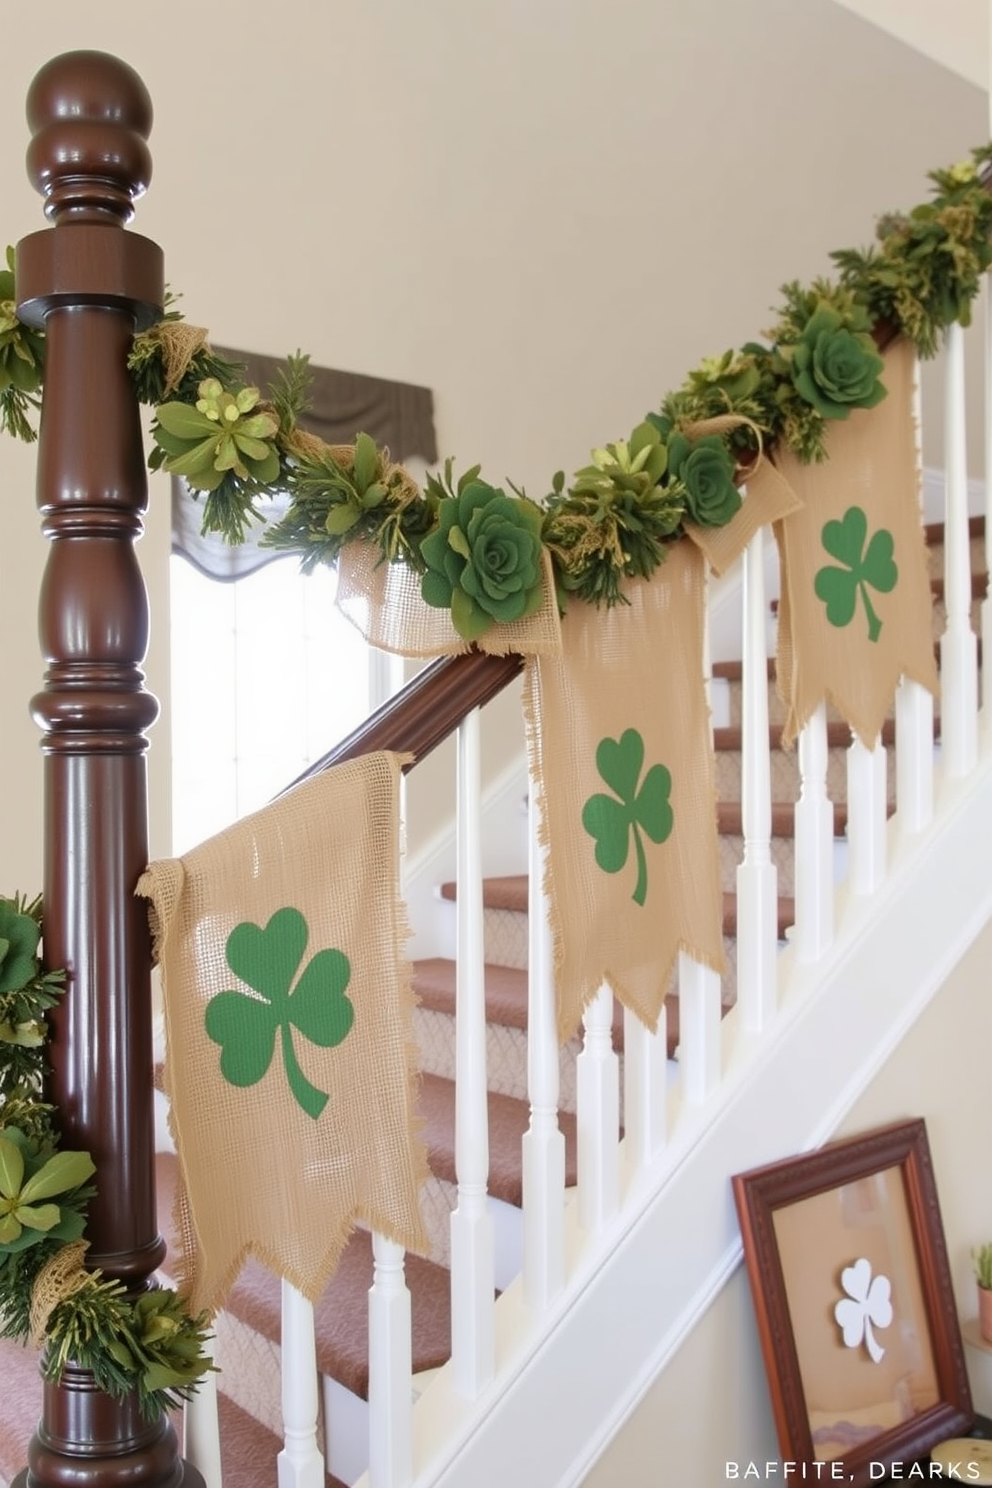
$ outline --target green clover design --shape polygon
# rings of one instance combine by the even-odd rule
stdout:
[[[583,807],[582,820],[585,831],[596,840],[595,857],[598,866],[608,873],[617,873],[626,866],[631,831],[634,839],[638,879],[632,897],[639,906],[644,906],[647,890],[647,864],[640,829],[657,845],[666,841],[672,830],[674,819],[669,799],[672,784],[670,770],[658,763],[649,769],[639,790],[638,782],[644,761],[644,740],[636,729],[627,729],[618,740],[608,737],[601,740],[595,753],[598,773],[619,799],[603,794],[592,795]]]
[[[828,623],[840,628],[847,626],[854,617],[859,592],[863,601],[868,622],[868,639],[875,643],[883,626],[872,606],[868,591],[869,586],[881,593],[890,593],[897,583],[898,569],[893,559],[894,543],[892,533],[883,528],[878,530],[865,547],[868,529],[867,514],[859,507],[851,506],[841,520],[827,521],[822,530],[822,543],[825,550],[843,566],[826,565],[816,573],[814,586],[817,597],[825,603]]]
[[[290,991],[306,950],[309,929],[301,912],[288,906],[275,912],[264,929],[248,921],[235,927],[226,941],[226,959],[231,970],[259,996],[231,990],[221,991],[208,1002],[205,1015],[206,1031],[211,1040],[221,1046],[220,1072],[230,1084],[246,1088],[261,1080],[270,1066],[279,1032],[287,1077],[294,1097],[307,1114],[317,1120],[330,1097],[307,1081],[295,1055],[291,1026],[321,1048],[335,1047],[346,1037],[353,1023],[354,1008],[344,993],[352,971],[347,957],[337,949],[320,950],[310,958],[294,989]]]

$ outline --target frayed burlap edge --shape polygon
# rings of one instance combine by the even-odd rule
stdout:
[[[188,1302],[196,1296],[198,1233],[185,1181],[182,1140],[173,1117],[173,1071],[170,1056],[169,1001],[165,986],[164,949],[185,879],[181,860],[170,860],[158,868],[167,870],[168,915],[163,915],[161,899],[151,896],[151,879],[147,870],[139,879],[134,895],[145,900],[153,942],[153,956],[162,968],[165,1051],[162,1087],[169,1101],[168,1126],[176,1150],[180,1173],[172,1209],[177,1242],[175,1259],[171,1266],[178,1295]],[[371,1204],[358,1204],[343,1216],[327,1237],[324,1262],[311,1288],[300,1275],[286,1274],[281,1262],[264,1246],[250,1243],[241,1247],[211,1299],[196,1299],[195,1310],[215,1313],[221,1306],[247,1260],[252,1257],[287,1281],[315,1304],[332,1278],[357,1223],[361,1222],[387,1239],[415,1253],[427,1256],[430,1246],[421,1211],[418,1234],[404,1234],[382,1217]],[[412,961],[405,954],[398,963],[399,1013],[407,1030],[404,1046],[413,1181],[418,1192],[431,1175],[424,1136],[425,1120],[418,1107],[421,1081],[420,1054],[413,1026],[414,1013],[420,1002],[414,986]],[[397,874],[393,911],[398,944],[408,944],[412,934],[406,902],[402,895]],[[412,754],[383,751],[392,763],[395,781],[414,758]]]
[[[561,625],[550,553],[542,553],[543,593],[540,609],[524,620],[494,624],[474,642],[467,641],[455,631],[449,610],[428,606],[420,595],[420,578],[405,564],[388,564],[370,542],[352,542],[343,547],[338,560],[337,607],[370,645],[391,653],[414,658],[461,655],[475,649],[494,655],[559,655],[561,651]]]

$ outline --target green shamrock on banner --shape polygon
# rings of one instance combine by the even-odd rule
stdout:
[[[274,913],[264,928],[247,921],[235,927],[226,941],[226,959],[231,970],[259,996],[231,990],[221,991],[208,1002],[205,1015],[206,1033],[221,1049],[220,1072],[231,1085],[249,1087],[262,1079],[271,1064],[278,1032],[290,1090],[303,1110],[315,1120],[322,1114],[329,1096],[312,1085],[301,1071],[294,1048],[292,1027],[321,1048],[335,1047],[346,1037],[353,1023],[354,1007],[344,994],[352,971],[346,955],[334,948],[314,953],[291,991],[306,949],[308,934],[307,922],[299,911],[289,906]]]
[[[859,592],[863,601],[868,622],[868,639],[875,643],[883,626],[872,606],[868,591],[869,587],[886,594],[894,590],[898,577],[898,569],[893,559],[894,542],[891,532],[883,528],[878,530],[865,547],[868,530],[867,516],[863,509],[852,505],[842,519],[829,521],[822,528],[822,543],[827,552],[844,566],[826,565],[816,573],[814,586],[817,597],[825,603],[828,622],[839,628],[847,626],[854,617]]]
[[[627,863],[631,832],[633,836],[637,865],[637,880],[632,898],[639,906],[644,906],[647,890],[647,866],[641,830],[656,844],[663,843],[671,833],[674,819],[669,799],[672,781],[670,771],[659,763],[649,769],[639,790],[638,782],[644,761],[644,740],[636,729],[627,729],[618,740],[606,736],[597,746],[596,761],[598,773],[619,799],[599,793],[590,797],[583,808],[582,821],[585,830],[596,840],[595,857],[598,866],[608,873],[618,873]]]

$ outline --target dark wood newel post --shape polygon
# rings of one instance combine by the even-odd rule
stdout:
[[[16,283],[21,317],[46,331],[46,372],[39,452],[38,501],[50,550],[40,603],[40,642],[47,666],[43,690],[32,702],[45,756],[45,963],[68,968],[68,990],[53,1024],[51,1095],[58,1106],[65,1147],[88,1149],[96,1163],[98,1192],[90,1207],[88,1262],[140,1291],[164,1255],[154,1204],[150,958],[144,907],[132,894],[147,859],[146,735],[159,710],[140,669],[148,646],[148,605],[133,545],[141,533],[147,493],[138,406],[125,365],[131,337],[158,315],[163,299],[163,261],[158,245],[123,230],[150,178],[151,101],[141,80],[127,65],[101,52],[77,52],[58,57],[39,72],[28,95],[28,172],[55,227],[31,235],[17,246]],[[133,1399],[118,1403],[95,1388],[91,1374],[71,1367],[57,1386],[45,1385],[43,1415],[17,1488],[203,1488],[199,1474],[184,1466],[169,1420],[144,1421]]]

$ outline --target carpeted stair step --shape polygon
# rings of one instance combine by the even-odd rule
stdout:
[[[28,1444],[38,1424],[42,1409],[43,1386],[39,1373],[39,1352],[24,1347],[8,1339],[0,1339],[0,1475],[0,1484],[7,1485],[27,1464]]]
[[[373,1280],[372,1236],[365,1230],[356,1229],[344,1250],[337,1271],[314,1308],[318,1369],[365,1400],[368,1390],[368,1292]],[[406,1280],[411,1294],[414,1374],[438,1367],[450,1357],[450,1272],[424,1258],[408,1252],[406,1259]],[[281,1281],[254,1259],[248,1260],[229,1294],[224,1310],[247,1329],[278,1347],[281,1331]],[[163,1269],[169,1274],[174,1254],[174,1233],[171,1221],[179,1166],[173,1154],[156,1155],[159,1225],[170,1248]],[[224,1361],[221,1350],[219,1389],[225,1391]],[[224,1332],[218,1325],[219,1341]]]
[[[489,1194],[517,1208],[522,1205],[521,1140],[529,1125],[529,1103],[489,1091],[488,1099],[489,1149]],[[451,1184],[456,1182],[455,1155],[455,1086],[453,1082],[430,1075],[423,1075],[418,1111],[424,1123],[423,1134],[427,1146],[431,1171],[437,1177]],[[574,1116],[560,1112],[559,1123],[565,1139],[565,1162],[566,1184],[572,1186],[576,1183],[576,1125]]]

